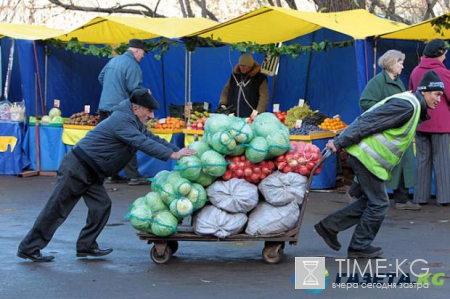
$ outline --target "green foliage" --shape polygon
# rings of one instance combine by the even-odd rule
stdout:
[[[444,31],[450,29],[450,16],[448,15],[442,15],[442,16],[435,19],[436,20],[431,21],[431,25],[434,27],[435,31],[443,36],[444,36]]]
[[[331,42],[325,40],[319,43],[313,43],[308,46],[304,46],[297,44],[286,45],[284,44],[280,45],[273,43],[263,45],[253,42],[242,42],[230,44],[232,50],[237,50],[241,52],[262,53],[267,53],[273,56],[289,55],[294,58],[299,55],[314,52],[326,51],[332,48],[341,48],[354,45],[354,40],[350,40],[341,42]],[[100,57],[112,57],[114,53],[119,55],[124,53],[127,49],[127,44],[122,43],[117,47],[113,49],[110,45],[87,45],[77,40],[77,38],[72,38],[69,42],[65,43],[60,40],[54,39],[47,40],[47,42],[59,49],[65,49],[74,53],[78,53],[86,55],[92,55]],[[183,39],[185,46],[188,51],[192,52],[199,47],[216,47],[224,45],[219,37],[216,41],[210,37],[204,38],[196,37],[187,37]],[[178,42],[164,38],[148,41],[146,47],[147,52],[154,52],[155,59],[159,60],[164,53],[170,49],[170,46],[178,46]],[[51,54],[47,51],[47,55]]]
[[[279,46],[276,44],[271,43],[271,44],[262,45],[252,42],[245,42],[232,44],[231,46],[233,50],[237,50],[241,52],[264,53],[268,53],[274,56],[289,55],[294,58],[301,54],[305,54],[311,52],[315,52],[326,51],[332,48],[341,48],[353,45],[354,41],[352,40],[340,42],[330,42],[327,40],[317,43],[313,42],[310,46],[303,46],[299,44],[295,44],[287,45],[283,44]]]
[[[65,43],[60,40],[54,39],[50,39],[46,42],[54,46],[59,49],[65,49],[74,53],[78,53],[86,55],[91,55],[101,57],[107,57],[112,58],[114,53],[119,55],[125,53],[129,45],[122,43],[114,49],[109,45],[94,45],[92,44],[88,45],[84,43],[79,42],[77,38],[72,38],[69,42]],[[154,55],[155,59],[159,60],[162,54],[168,50],[172,46],[178,46],[178,43],[169,39],[161,38],[162,39],[153,40],[146,43],[146,52],[156,52]],[[47,50],[47,56],[51,53]]]

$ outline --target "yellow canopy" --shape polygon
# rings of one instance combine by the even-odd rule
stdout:
[[[58,35],[62,34],[64,31],[49,28],[42,26],[34,25],[16,24],[4,23],[0,23],[0,38],[7,36],[15,39],[32,40],[37,40],[46,39]]]
[[[76,37],[81,42],[92,44],[116,44],[124,42],[128,42],[130,38],[145,39],[149,39],[158,37],[175,38],[182,37],[197,31],[213,26],[217,22],[203,18],[158,18],[136,17],[108,16],[103,17],[97,17],[93,19],[77,29],[59,36],[54,37],[66,42]]]
[[[378,38],[389,39],[412,40],[428,41],[437,38],[446,39],[450,39],[450,30],[444,28],[441,33],[437,33],[431,23],[432,21],[441,17],[445,17],[450,18],[450,13],[416,24],[410,26],[406,28],[394,31],[394,32],[382,34],[376,37]]]
[[[323,28],[327,28],[350,36],[355,39],[363,39],[367,37],[407,27],[407,25],[380,18],[361,9],[334,13],[327,13],[305,12],[283,8],[268,6],[256,10],[242,16],[204,30],[191,34],[190,36],[212,37],[214,40],[219,38],[226,43],[231,43],[252,41],[260,44],[264,44],[282,42],[304,35]]]

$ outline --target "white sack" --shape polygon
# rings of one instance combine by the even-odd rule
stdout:
[[[275,206],[263,201],[250,213],[246,230],[245,232],[250,235],[263,235],[281,233],[287,232],[295,227],[298,221],[300,213],[300,208],[296,202],[292,202],[284,206]]]
[[[294,201],[301,205],[303,201],[305,195],[307,182],[308,178],[297,173],[292,172],[284,173],[278,171],[271,174],[261,181],[258,187],[267,202],[273,205],[279,206],[287,204]]]
[[[234,178],[225,182],[220,180],[215,182],[206,189],[208,198],[215,206],[232,213],[246,213],[253,209],[258,203],[259,198],[257,186],[250,183],[243,179]]]
[[[193,218],[193,228],[195,233],[201,235],[212,235],[216,236],[220,238],[225,238],[231,235],[237,234],[242,231],[248,219],[247,215],[244,213],[238,213],[234,214],[226,212],[212,205],[209,205],[202,208]]]

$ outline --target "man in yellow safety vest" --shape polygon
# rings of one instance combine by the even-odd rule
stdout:
[[[315,225],[316,232],[322,237],[328,246],[337,251],[342,247],[336,235],[341,231],[356,225],[353,235],[348,248],[348,258],[373,258],[381,256],[383,252],[381,247],[376,247],[371,245],[376,236],[387,213],[389,206],[389,198],[386,192],[385,181],[390,179],[392,170],[399,162],[402,156],[412,141],[419,121],[428,119],[427,108],[434,109],[439,102],[444,90],[444,84],[436,72],[430,71],[423,76],[416,93],[406,92],[396,94],[379,102],[360,116],[343,132],[334,139],[327,142],[327,148],[335,152],[344,148],[348,154],[348,163],[352,168],[359,181],[364,194],[358,200],[342,209],[331,214]]]

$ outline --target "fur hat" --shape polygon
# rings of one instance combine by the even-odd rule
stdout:
[[[431,71],[426,72],[422,79],[421,80],[417,89],[419,91],[444,91],[444,84],[438,74],[434,71],[430,70]]]
[[[146,43],[143,41],[139,39],[130,39],[128,46],[129,47],[141,49],[145,51],[146,49]]]
[[[434,39],[430,41],[426,44],[426,45],[423,52],[423,55],[427,57],[432,58],[438,57],[444,54],[448,48],[447,47],[442,39]]]
[[[239,58],[238,65],[246,66],[251,67],[253,67],[254,61],[252,55],[248,53],[243,53]]]
[[[139,88],[135,90],[134,90],[129,100],[133,103],[147,108],[151,110],[157,110],[159,109],[159,105],[155,98],[149,93],[148,89],[143,88]]]

